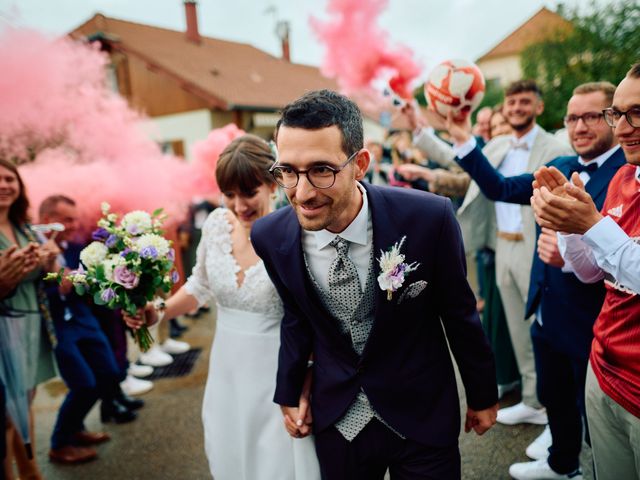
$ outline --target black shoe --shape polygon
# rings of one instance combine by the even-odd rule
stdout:
[[[185,326],[180,324],[177,320],[177,319],[174,318],[169,321],[170,327],[170,337],[173,338],[179,338],[188,328]]]
[[[113,399],[109,401],[102,400],[100,408],[100,415],[102,423],[106,423],[112,421],[116,423],[125,423],[133,421],[137,418],[137,414],[120,403],[117,400]]]
[[[130,410],[137,410],[143,407],[145,403],[143,399],[134,398],[127,395],[121,390],[116,396],[116,401],[125,407]]]

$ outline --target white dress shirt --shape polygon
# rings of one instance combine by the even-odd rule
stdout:
[[[519,138],[512,136],[512,143],[522,144],[527,148],[510,148],[497,169],[504,177],[516,176],[526,172],[530,154],[534,142],[540,129],[538,125],[534,125],[531,131]],[[503,232],[514,233],[521,233],[523,229],[520,205],[503,202],[495,202],[496,220],[498,230]],[[477,145],[476,139],[472,136],[468,141],[463,144],[456,144],[453,148],[458,158],[462,158],[468,155]]]
[[[370,216],[366,191],[362,185],[358,184],[363,200],[360,211],[348,227],[340,233],[334,233],[327,230],[312,231],[302,230],[302,247],[311,273],[322,289],[329,291],[328,275],[330,266],[337,256],[337,250],[329,244],[337,235],[350,242],[348,257],[355,263],[362,291],[365,287],[369,270],[373,240],[373,231]]]
[[[558,234],[558,246],[561,254],[566,263],[570,263],[572,270],[580,280],[586,283],[594,283],[604,278],[608,272],[615,280],[630,290],[640,294],[640,244],[633,240],[610,216],[606,216],[582,235],[576,234]],[[640,187],[640,167],[636,167],[636,178]]]

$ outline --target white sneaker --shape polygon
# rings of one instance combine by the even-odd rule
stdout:
[[[552,443],[552,439],[550,429],[548,424],[543,431],[526,449],[526,455],[530,458],[534,460],[538,460],[547,458],[549,453],[548,450]]]
[[[170,364],[173,362],[173,358],[168,354],[163,351],[159,346],[155,345],[146,352],[140,354],[140,363],[154,367],[162,367]]]
[[[127,371],[129,375],[140,378],[146,377],[152,374],[154,370],[152,366],[133,363],[129,365],[128,371]]]
[[[509,473],[514,479],[519,480],[583,480],[583,476],[580,469],[568,474],[559,474],[552,470],[546,459],[543,459],[530,462],[516,463],[510,466]]]
[[[546,425],[548,422],[546,411],[544,408],[536,409],[521,402],[516,405],[498,410],[497,417],[497,422],[509,425],[513,425],[523,423],[528,423],[540,425]]]
[[[189,344],[185,342],[181,341],[173,340],[175,339],[168,338],[161,347],[164,352],[170,354],[176,355],[188,352],[191,348]]]
[[[128,396],[141,395],[150,391],[153,387],[153,382],[145,380],[138,379],[130,375],[128,375],[124,381],[119,384],[123,392]]]

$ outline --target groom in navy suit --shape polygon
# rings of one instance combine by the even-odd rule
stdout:
[[[525,316],[536,315],[536,321],[530,326],[536,365],[538,398],[546,408],[552,440],[548,453],[527,448],[527,454],[538,461],[513,464],[508,472],[513,478],[522,480],[548,478],[574,478],[580,475],[579,458],[582,442],[582,418],[586,422],[584,395],[586,372],[593,335],[592,328],[602,306],[605,292],[603,283],[584,284],[572,273],[563,269],[564,263],[558,252],[555,232],[538,228],[538,249],[534,255]],[[613,135],[613,131],[604,120],[602,110],[611,106],[615,86],[608,82],[593,82],[577,86],[568,102],[565,123],[571,144],[578,156],[561,156],[548,164],[557,167],[568,179],[574,171],[578,171],[597,207],[601,210],[607,191],[608,184],[619,168],[626,163],[624,155]],[[492,167],[479,149],[475,148],[469,155],[456,159],[478,184],[482,192],[491,200],[529,205],[533,191],[532,183],[535,177],[531,173],[505,178]],[[462,123],[450,120],[450,133],[458,144],[462,144],[470,137]]]
[[[284,187],[291,205],[257,221],[250,237],[284,303],[275,402],[281,405],[288,433],[298,437],[308,433],[303,387],[310,363],[313,374],[311,397],[316,447],[323,479],[382,479],[389,468],[392,479],[437,478],[460,479],[458,440],[460,428],[459,400],[449,346],[460,370],[468,406],[464,430],[482,434],[494,424],[497,410],[497,391],[493,357],[475,309],[475,299],[466,279],[465,260],[459,227],[448,199],[417,191],[372,186],[360,183],[368,168],[370,154],[363,147],[362,117],[355,103],[331,90],[310,92],[284,108],[277,132],[278,160],[271,170],[278,183]],[[388,252],[388,262],[379,262],[383,252]]]

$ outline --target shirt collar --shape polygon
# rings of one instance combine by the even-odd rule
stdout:
[[[368,237],[367,233],[368,227],[369,212],[367,195],[366,190],[359,182],[357,185],[362,194],[363,201],[360,211],[348,227],[343,231],[339,233],[334,233],[324,229],[323,230],[307,232],[313,235],[315,240],[317,249],[321,250],[328,246],[333,239],[338,235],[342,238],[352,243],[356,243],[362,245],[367,245]]]
[[[636,178],[639,183],[640,181],[640,166],[637,166],[636,169]]]
[[[531,151],[533,147],[533,144],[537,135],[539,131],[539,127],[536,123],[533,128],[526,134],[523,137],[517,138],[513,134],[512,138],[514,142],[522,144],[522,143],[526,143],[529,151]]]
[[[586,165],[596,161],[599,169],[603,164],[603,163],[611,157],[620,147],[618,144],[609,150],[597,157],[586,162],[582,157],[578,156],[578,162],[581,164]]]

